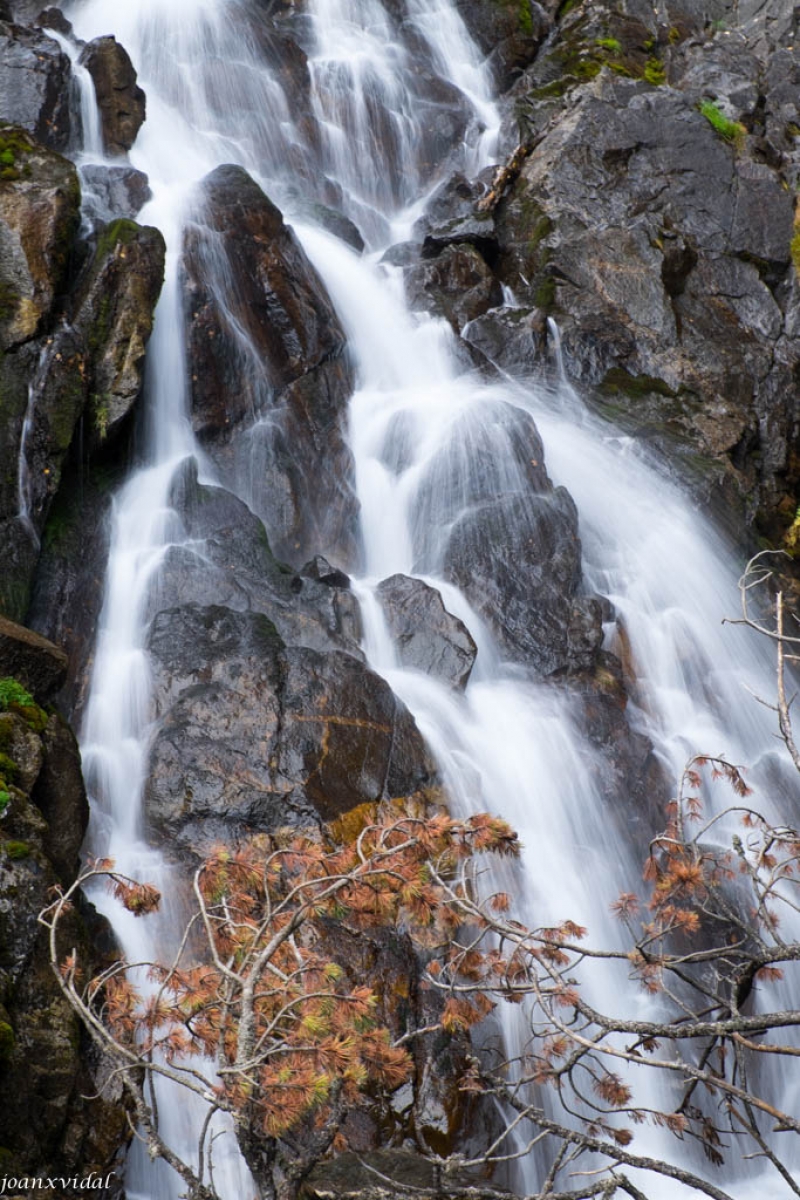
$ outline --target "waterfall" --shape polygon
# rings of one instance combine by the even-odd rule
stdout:
[[[92,807],[90,850],[116,859],[121,870],[155,881],[167,895],[180,890],[162,854],[147,843],[141,807],[152,721],[146,639],[148,589],[167,549],[186,537],[168,499],[177,463],[199,452],[189,425],[179,269],[182,236],[195,183],[221,163],[241,163],[285,210],[323,279],[345,327],[358,377],[349,418],[366,560],[354,587],[361,600],[368,659],[412,711],[437,760],[455,812],[495,810],[517,827],[528,850],[523,908],[538,925],[567,917],[588,925],[594,944],[618,942],[606,905],[637,876],[628,848],[621,848],[597,787],[598,763],[567,695],[508,665],[486,625],[443,572],[445,535],[464,507],[466,482],[516,494],[525,491],[517,466],[503,451],[514,412],[531,412],[543,436],[550,475],[569,488],[579,507],[587,584],[610,599],[626,630],[638,682],[630,719],[649,738],[673,776],[692,751],[725,752],[773,786],[780,777],[771,723],[741,686],[771,695],[771,664],[741,631],[719,629],[720,618],[736,610],[736,570],[725,542],[629,440],[590,418],[566,385],[553,391],[516,382],[488,384],[462,367],[449,326],[408,312],[399,277],[376,262],[380,248],[405,235],[436,184],[457,168],[475,173],[490,163],[500,123],[487,75],[451,0],[407,0],[408,18],[424,51],[421,71],[388,9],[376,0],[309,0],[307,44],[314,137],[294,121],[277,75],[266,65],[238,0],[81,0],[69,12],[80,38],[114,33],[130,53],[147,96],[148,118],[131,153],[131,164],[147,173],[154,196],[139,218],[162,229],[168,246],[166,278],[148,358],[148,433],[145,459],[116,496],[104,599],[81,742]],[[375,593],[376,583],[395,572],[417,575],[440,590],[448,610],[466,623],[480,649],[474,675],[463,697],[398,663]],[[160,923],[137,923],[104,904],[127,956],[143,960],[163,953],[178,914],[168,909]],[[373,254],[362,258],[309,222],[302,204],[331,197],[360,227]],[[128,1196],[175,1200],[181,1185],[167,1168],[153,1169],[139,1150],[129,1157]],[[247,1195],[247,1173],[230,1146],[215,1179],[226,1200]],[[618,1006],[625,975],[609,967],[590,982],[599,1006]],[[742,1166],[736,1195],[769,1200],[780,1193],[754,1166]],[[185,1154],[198,1123],[196,1112],[177,1102],[167,1108],[185,1124],[169,1131]],[[453,141],[444,157],[425,124],[424,114],[438,106]],[[664,1200],[687,1194],[678,1184],[648,1180],[647,1195]],[[636,1144],[658,1157],[661,1133],[651,1129]],[[509,1046],[522,1037],[510,1014],[505,1027]],[[405,452],[401,463],[391,456],[402,428]],[[530,1161],[525,1186],[533,1188],[540,1164]],[[437,78],[447,84],[445,100],[432,84]],[[232,484],[246,498],[248,482]]]

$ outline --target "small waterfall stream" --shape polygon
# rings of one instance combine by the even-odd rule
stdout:
[[[474,173],[491,162],[500,121],[486,73],[451,0],[407,0],[408,20],[429,52],[426,69],[418,71],[379,0],[309,0],[311,104],[318,144],[294,121],[276,75],[265,65],[238,0],[82,0],[69,10],[80,38],[114,33],[131,54],[147,96],[148,116],[130,160],[149,175],[153,198],[138,219],[161,228],[168,245],[167,273],[148,358],[148,434],[145,460],[115,498],[109,566],[81,745],[93,807],[89,849],[115,858],[124,871],[156,881],[167,896],[178,890],[162,854],[146,844],[141,805],[152,723],[145,623],[149,586],[167,548],[185,537],[167,498],[177,463],[199,452],[186,417],[186,373],[179,276],[182,233],[195,183],[220,163],[239,162],[291,216],[298,199],[330,202],[315,180],[326,175],[341,209],[358,223],[373,254],[362,259],[303,218],[295,227],[346,328],[358,376],[349,422],[365,550],[363,573],[353,584],[361,600],[368,658],[410,709],[436,757],[455,811],[494,810],[514,823],[530,851],[525,905],[537,924],[568,917],[590,926],[593,941],[610,946],[618,936],[605,907],[637,874],[626,847],[620,847],[597,790],[593,756],[567,697],[504,664],[491,636],[459,590],[442,580],[441,528],[459,514],[461,473],[487,471],[496,489],[520,490],[514,462],[503,458],[503,415],[521,408],[533,413],[543,437],[550,475],[571,490],[579,509],[587,583],[610,599],[624,624],[638,676],[634,724],[649,736],[674,775],[693,750],[723,751],[774,785],[780,776],[770,718],[746,697],[743,682],[769,696],[772,665],[740,631],[719,629],[720,618],[736,610],[735,574],[726,545],[628,441],[589,417],[566,386],[554,393],[515,383],[488,385],[460,365],[449,326],[408,313],[399,278],[375,263],[380,248],[406,234],[434,185],[457,167]],[[464,697],[398,664],[373,587],[394,572],[418,575],[441,590],[447,609],[466,623],[480,648],[476,668]],[[106,905],[127,955],[140,960],[163,952],[176,917],[168,908],[159,924],[126,920]],[[146,1200],[174,1200],[180,1190],[177,1178],[136,1151],[129,1157],[128,1195]],[[448,88],[447,136],[457,142],[441,174],[431,168],[440,145],[425,121],[437,104],[434,70]],[[226,1200],[247,1196],[247,1174],[235,1153],[220,1152],[216,1182]],[[775,1200],[784,1193],[748,1166],[735,1184],[737,1199]],[[599,1006],[625,988],[611,968],[592,983]],[[679,1185],[648,1182],[647,1195],[662,1200],[687,1194]],[[408,443],[401,470],[387,465],[400,427]],[[184,1106],[185,1128],[171,1131],[185,1150],[198,1119]],[[661,1134],[654,1129],[636,1145],[657,1156]],[[523,1186],[534,1187],[540,1165],[531,1160]],[[521,1036],[508,1018],[508,1043]]]

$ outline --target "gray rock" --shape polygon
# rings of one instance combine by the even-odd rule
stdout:
[[[462,331],[465,325],[502,301],[501,287],[480,253],[472,245],[448,245],[435,259],[424,260],[406,271],[406,295],[412,309],[422,309],[445,317],[457,333]]]
[[[100,223],[106,223],[118,218],[135,219],[141,209],[150,199],[152,195],[147,175],[131,167],[109,167],[101,165],[89,164],[81,168],[84,208],[89,208]]]
[[[287,647],[270,621],[260,614],[238,614],[224,608],[188,606],[159,613],[152,624],[148,647],[153,657],[156,704],[161,722],[153,744],[145,802],[150,819],[162,830],[198,851],[222,834],[310,825],[339,816],[360,804],[415,792],[433,782],[432,767],[415,723],[385,683],[352,655]]]
[[[144,93],[137,83],[137,73],[126,50],[111,36],[103,36],[90,41],[81,53],[79,62],[87,68],[94,82],[105,150],[108,155],[125,155],[130,150],[145,119],[146,102]]]
[[[236,463],[254,479],[253,506],[266,518],[272,544],[280,557],[296,565],[323,551],[345,565],[354,559],[356,503],[352,489],[352,458],[344,436],[347,404],[352,390],[352,373],[345,355],[345,337],[327,292],[280,212],[240,167],[220,167],[203,182],[196,224],[187,230],[184,261],[184,293],[189,322],[193,425],[226,470]]]
[[[61,648],[32,630],[16,624],[0,616],[0,677],[15,677],[41,703],[47,703],[63,684],[67,669],[67,656]]]
[[[378,585],[376,592],[402,665],[416,669],[445,682],[457,689],[465,688],[475,662],[477,648],[464,623],[446,611],[440,592],[422,581],[399,574],[385,579]]]
[[[67,149],[73,137],[74,120],[71,108],[71,68],[69,60],[56,41],[41,31],[0,24],[0,113],[3,121],[24,128],[39,141],[52,149],[62,151]]]

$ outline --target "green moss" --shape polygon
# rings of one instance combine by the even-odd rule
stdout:
[[[0,790],[0,817],[6,812],[11,802],[11,796],[9,792],[5,790]]]
[[[30,176],[30,166],[24,161],[33,148],[33,143],[24,131],[11,127],[0,128],[0,181],[12,182],[21,178]]]
[[[555,304],[556,294],[556,285],[554,279],[550,276],[546,276],[540,280],[534,291],[533,298],[533,302],[536,307],[548,312],[552,311]]]
[[[652,393],[674,398],[677,394],[665,384],[660,378],[643,375],[635,376],[621,368],[612,368],[605,376],[600,386],[600,392],[604,395],[622,394],[632,398],[639,398]]]
[[[681,42],[683,36],[680,29],[676,26],[672,26],[668,32],[668,38],[669,44],[674,46]]]
[[[0,711],[12,712],[22,717],[32,730],[38,733],[43,731],[47,723],[47,715],[36,703],[32,696],[14,678],[7,677],[0,679]]]
[[[0,1021],[0,1061],[7,1061],[13,1052],[15,1041],[14,1031],[11,1025],[5,1021]]]
[[[16,861],[29,857],[32,849],[28,843],[20,841],[11,840],[0,843],[0,847],[9,859]]]
[[[654,86],[660,86],[666,82],[666,74],[664,66],[658,58],[654,57],[650,57],[645,65],[643,73],[643,78],[650,84]]]
[[[790,255],[798,277],[800,277],[800,227],[796,227],[796,230],[790,242]]]
[[[622,50],[622,45],[616,38],[610,37],[595,38],[595,44],[600,47],[615,53],[620,53]]]
[[[0,781],[4,782],[9,781],[13,781],[17,776],[19,772],[19,768],[16,762],[5,753],[0,752]]]
[[[125,218],[120,218],[111,222],[102,229],[99,235],[95,255],[96,261],[107,256],[119,245],[128,245],[136,240],[141,231],[141,227],[132,220]]]
[[[532,36],[534,31],[532,12],[528,0],[517,0],[519,19],[519,24],[522,32],[528,36]]]
[[[738,146],[741,142],[746,133],[746,129],[741,123],[733,121],[726,117],[713,101],[707,100],[700,103],[699,110],[715,131],[725,140]]]

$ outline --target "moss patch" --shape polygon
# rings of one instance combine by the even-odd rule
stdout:
[[[600,386],[600,394],[607,396],[620,394],[633,398],[638,398],[655,393],[664,396],[673,398],[678,394],[667,386],[660,378],[643,375],[635,376],[621,368],[612,368],[605,376]]]
[[[32,696],[17,681],[10,677],[0,678],[0,711],[15,713],[20,716],[34,732],[41,733],[47,724],[47,715],[36,703]]]
[[[30,165],[25,161],[33,149],[33,142],[24,131],[14,128],[6,127],[0,130],[0,182],[13,182],[20,179],[29,177],[31,173]]]
[[[745,127],[741,123],[728,119],[713,101],[707,100],[700,103],[699,110],[715,131],[725,140],[737,146],[740,145],[746,133]]]

